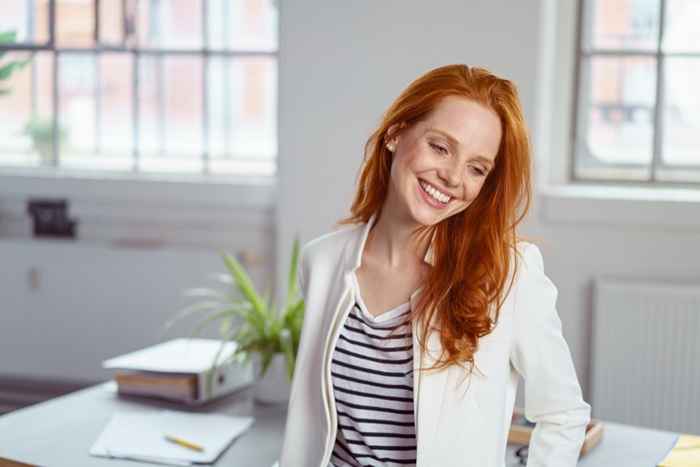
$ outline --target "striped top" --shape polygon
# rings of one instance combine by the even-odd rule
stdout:
[[[360,295],[357,277],[353,274],[356,302],[342,327],[332,356],[331,373],[337,413],[337,435],[331,461],[333,466],[416,466],[416,454],[415,421],[413,399],[413,355],[411,323],[408,318],[410,302],[405,303],[376,317],[370,315]]]

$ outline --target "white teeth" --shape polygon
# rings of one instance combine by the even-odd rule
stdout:
[[[419,182],[424,189],[428,193],[435,199],[439,201],[444,204],[448,203],[451,197],[442,193],[438,190],[425,182]]]

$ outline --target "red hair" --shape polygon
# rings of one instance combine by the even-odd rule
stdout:
[[[531,161],[529,139],[516,87],[511,81],[498,77],[487,70],[462,64],[454,64],[433,69],[412,82],[387,109],[379,125],[366,142],[363,164],[360,170],[350,216],[339,221],[337,225],[368,222],[373,213],[380,213],[388,192],[392,154],[385,146],[388,130],[393,124],[410,126],[426,118],[444,97],[453,96],[468,98],[494,111],[500,119],[502,135],[494,166],[484,183],[479,194],[466,209],[432,226],[424,226],[419,229],[432,235],[434,265],[428,274],[417,304],[412,311],[412,318],[420,320],[422,328],[419,341],[424,352],[430,329],[439,333],[443,351],[432,368],[439,369],[454,364],[469,363],[472,370],[479,339],[493,331],[506,291],[512,284],[517,237],[516,228],[528,211],[531,200]],[[513,274],[507,286],[509,271]]]

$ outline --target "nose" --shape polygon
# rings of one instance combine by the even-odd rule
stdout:
[[[453,188],[459,185],[461,181],[461,175],[455,164],[448,164],[438,169],[438,176],[448,187]]]

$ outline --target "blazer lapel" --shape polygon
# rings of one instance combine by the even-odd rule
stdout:
[[[431,465],[432,451],[436,446],[436,437],[438,433],[439,423],[442,412],[448,380],[448,369],[444,368],[439,370],[429,370],[440,355],[441,347],[439,336],[437,332],[432,332],[426,341],[427,352],[423,352],[419,344],[420,323],[414,321],[413,326],[414,382],[414,409],[416,421],[417,453],[417,465]]]

